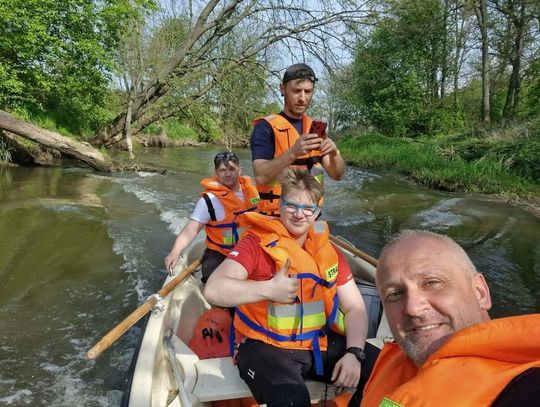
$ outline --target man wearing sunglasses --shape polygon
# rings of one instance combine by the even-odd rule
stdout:
[[[316,221],[323,193],[322,185],[303,169],[285,169],[280,178],[282,193],[279,219],[252,212],[242,215],[251,226],[248,232],[208,280],[204,293],[209,302],[224,307],[236,307],[234,322],[238,369],[241,377],[246,382],[258,403],[270,406],[310,406],[310,396],[305,383],[305,378],[331,382],[336,386],[349,388],[358,386],[364,354],[363,349],[367,334],[367,315],[364,302],[355,284],[344,255],[329,242],[327,222]]]
[[[281,190],[277,177],[284,168],[291,167],[297,167],[306,169],[322,184],[325,171],[333,179],[338,180],[343,177],[345,170],[345,163],[339,152],[334,141],[327,136],[324,122],[324,127],[316,131],[313,120],[305,114],[313,98],[315,83],[317,79],[311,66],[301,63],[292,65],[286,69],[280,88],[281,94],[284,98],[284,107],[280,113],[254,119],[254,129],[250,140],[254,173],[261,200],[258,211],[264,214],[274,216],[278,216]]]
[[[202,259],[202,282],[205,283],[209,276],[224,259],[238,241],[244,230],[240,215],[245,212],[255,210],[259,201],[258,193],[249,176],[241,176],[241,170],[238,157],[232,152],[224,152],[216,155],[214,159],[215,177],[203,179],[201,183],[204,191],[193,212],[190,219],[179,233],[170,252],[165,258],[165,267],[170,273],[176,265],[183,251],[203,228],[206,228],[207,246]]]

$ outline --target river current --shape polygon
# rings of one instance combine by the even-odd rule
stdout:
[[[59,168],[0,168],[0,406],[119,406],[131,358],[142,329],[135,327],[95,361],[85,360],[85,352],[106,333],[160,287],[165,277],[163,261],[179,231],[189,216],[200,193],[199,180],[213,173],[212,158],[219,150],[215,148],[142,149],[137,155],[141,161],[168,169],[164,174],[139,172],[101,174],[73,163]],[[403,228],[422,228],[449,235],[465,248],[490,285],[493,302],[492,317],[498,317],[540,312],[540,219],[523,210],[486,197],[440,192],[420,187],[396,176],[372,173],[349,167],[344,180],[339,182],[328,181],[323,219],[328,220],[332,234],[342,236],[375,258],[390,235]],[[245,174],[251,174],[250,151],[236,151],[240,156]]]

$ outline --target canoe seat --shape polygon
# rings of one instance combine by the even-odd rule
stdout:
[[[199,360],[189,347],[177,337],[173,336],[171,342],[176,355],[176,360],[184,375],[185,380],[184,383],[187,393],[191,393],[197,398],[199,402],[204,402],[239,398],[252,396],[248,387],[240,377],[237,368],[233,365],[231,357],[227,357]],[[334,397],[338,394],[335,386],[316,381],[308,380],[306,382],[313,403],[324,399],[326,390],[326,397],[329,399]]]

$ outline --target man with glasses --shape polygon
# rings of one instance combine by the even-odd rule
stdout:
[[[203,228],[206,228],[207,246],[202,259],[202,282],[205,283],[209,276],[224,259],[238,241],[243,232],[244,228],[240,215],[245,212],[255,210],[259,201],[258,193],[249,176],[241,176],[241,170],[238,157],[232,152],[224,152],[216,155],[214,159],[215,177],[203,179],[201,183],[204,191],[193,212],[190,219],[179,233],[170,252],[165,258],[165,267],[170,273],[176,265],[183,251]]]
[[[312,119],[305,114],[313,98],[315,83],[317,79],[311,66],[301,63],[292,65],[286,69],[280,88],[281,94],[284,98],[284,107],[280,113],[254,119],[254,129],[250,141],[254,174],[261,201],[258,211],[264,214],[274,216],[278,216],[281,190],[277,177],[283,169],[291,166],[303,168],[307,170],[322,183],[325,170],[332,179],[338,180],[343,177],[345,170],[345,163],[339,152],[334,141],[329,138],[324,130],[318,135],[312,128]]]
[[[234,321],[238,368],[242,379],[246,382],[258,403],[270,406],[310,406],[310,396],[305,384],[305,377],[330,382],[339,387],[357,387],[364,355],[363,349],[367,334],[367,314],[363,300],[355,284],[344,255],[329,242],[329,234],[326,222],[316,221],[323,193],[322,185],[303,169],[286,169],[280,178],[282,193],[279,219],[252,212],[242,215],[251,226],[248,232],[208,280],[204,293],[209,302],[223,307],[236,307]]]

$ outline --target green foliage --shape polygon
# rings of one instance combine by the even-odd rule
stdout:
[[[527,77],[529,80],[525,82],[525,85],[523,91],[524,97],[522,111],[524,116],[528,118],[539,117],[540,95],[540,58],[537,58],[531,65],[529,68]]]
[[[148,134],[158,135],[163,133],[169,138],[173,140],[182,140],[186,139],[193,140],[198,140],[199,136],[197,132],[188,125],[184,124],[179,121],[175,119],[170,119],[165,121],[161,124],[153,124],[149,126],[144,129],[143,133]]]
[[[538,193],[538,178],[530,177],[528,171],[538,171],[538,154],[540,143],[530,143],[512,151],[488,148],[481,143],[477,144],[484,147],[485,156],[477,157],[469,156],[470,160],[465,159],[466,153],[461,156],[462,149],[455,145],[451,149],[449,144],[441,144],[440,140],[424,138],[417,139],[403,138],[398,139],[374,134],[365,136],[350,136],[340,143],[340,149],[348,161],[363,167],[380,168],[406,175],[425,185],[445,190],[454,190],[508,195],[531,196]],[[515,160],[519,155],[521,163],[527,170],[514,166],[514,161],[505,160],[510,154]],[[530,154],[520,155],[529,149],[534,144],[534,150]]]
[[[259,117],[263,117],[269,115],[269,114],[278,112],[282,110],[282,106],[280,103],[276,102],[272,102],[264,105],[259,110],[255,112],[255,116],[252,118]]]
[[[224,130],[224,136],[231,136],[237,141],[240,139],[247,139],[251,132],[253,119],[265,110],[265,101],[267,92],[264,80],[266,76],[263,69],[253,58],[242,65],[236,65],[226,70],[215,89],[216,95],[215,105],[218,110],[218,120]],[[234,55],[236,44],[226,44],[224,48],[224,53],[228,53]]]
[[[353,63],[332,78],[339,102],[335,117],[339,127],[343,129],[361,126],[368,129],[374,129],[390,136],[411,136],[444,134],[486,125],[480,119],[482,101],[481,54],[470,50],[481,46],[478,36],[478,24],[472,3],[436,0],[381,0],[376,2],[376,12],[370,20],[373,25],[370,30],[356,30],[357,40]],[[533,16],[539,13],[537,2],[504,1],[498,5],[488,1],[490,68],[490,119],[495,125],[517,119],[538,117],[540,100],[540,71],[539,44],[535,36],[538,25]],[[514,94],[510,91],[512,67],[520,61],[519,83]],[[518,40],[521,47],[516,55]],[[520,18],[518,9],[525,12]]]
[[[8,145],[7,145],[2,137],[0,137],[0,163],[6,163],[11,161],[11,154]]]
[[[219,126],[215,119],[213,118],[211,114],[207,113],[200,116],[198,121],[198,125],[201,129],[203,133],[199,136],[198,140],[202,142],[208,142],[217,140],[221,135]]]
[[[199,136],[195,130],[190,127],[175,120],[169,120],[164,122],[163,126],[164,130],[168,137],[174,140],[185,139],[198,140]]]
[[[540,179],[540,141],[530,139],[522,140],[504,140],[472,138],[452,143],[447,142],[441,143],[441,150],[449,159],[461,159],[467,162],[472,162],[486,160],[496,162],[515,173],[532,180],[536,180]]]
[[[178,119],[168,119],[159,124],[155,123],[147,127],[142,131],[146,134],[159,134],[163,133],[169,138],[173,140],[192,140],[200,142],[209,142],[217,140],[220,134],[217,124],[210,114],[201,113],[192,117],[184,118],[182,121]]]
[[[506,167],[515,172],[532,180],[540,180],[540,140],[524,140],[517,142],[508,141],[496,143],[486,156],[489,159],[500,162]]]
[[[189,20],[184,17],[172,17],[166,19],[158,26],[151,30],[149,38],[142,42],[145,48],[144,53],[146,55],[147,73],[155,77],[163,66],[168,62],[178,48],[178,44],[182,44],[189,32]],[[139,61],[135,60],[131,63],[139,63]],[[137,48],[131,51],[139,51]]]
[[[430,134],[438,131],[452,121],[437,98],[437,86],[436,77],[441,61],[441,44],[443,33],[441,2],[434,0],[424,1],[414,0],[403,0],[391,4],[388,14],[367,37],[360,40],[356,52],[350,77],[353,85],[347,99],[359,110],[361,115],[372,125],[385,134],[396,136]]]
[[[143,6],[147,6],[149,2],[122,0],[73,0],[67,1],[45,0],[4,0],[0,5],[0,108],[16,112],[25,111],[31,116],[40,116],[45,112],[58,121],[58,125],[73,133],[82,134],[103,123],[107,118],[105,111],[111,74],[115,69],[114,56],[120,29],[125,29],[124,23]]]

